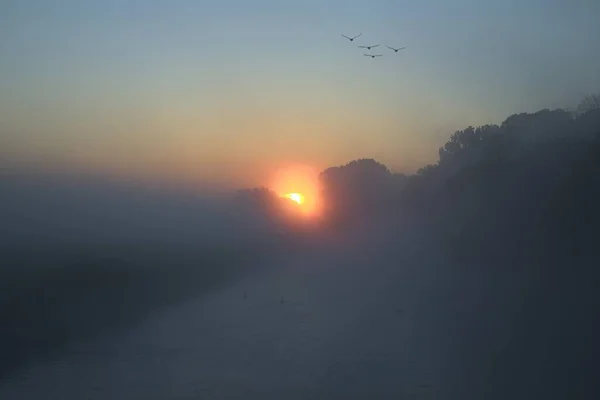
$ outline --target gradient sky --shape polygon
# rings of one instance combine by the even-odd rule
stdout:
[[[600,2],[594,0],[510,0],[495,1],[455,0],[386,1],[180,0],[68,0],[62,1],[4,0],[0,15],[0,160],[6,165],[41,165],[102,172],[141,179],[163,179],[202,185],[241,186],[265,184],[274,171],[289,164],[308,164],[318,169],[365,157],[378,159],[396,172],[410,172],[437,159],[437,150],[454,130],[471,125],[502,122],[511,113],[575,105],[585,94],[600,91]],[[353,35],[362,32],[359,43],[379,43],[383,57],[371,60],[339,34]],[[381,49],[385,45],[409,47],[397,54]]]

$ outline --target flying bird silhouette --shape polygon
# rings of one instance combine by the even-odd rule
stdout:
[[[372,48],[378,47],[380,45],[378,44],[374,45],[366,46],[357,46],[360,48],[365,48],[369,50]]]
[[[407,47],[395,48],[389,46],[385,46],[388,47],[390,49],[396,51],[394,52],[399,52],[397,51],[402,50],[406,48]]]
[[[353,37],[345,36],[347,35],[342,34],[343,37],[348,39],[348,40],[352,42],[352,41],[363,34],[361,33],[359,33],[359,34]]]
[[[382,54],[373,54],[375,55],[369,54],[364,54],[364,56],[372,57],[373,58],[382,56]]]

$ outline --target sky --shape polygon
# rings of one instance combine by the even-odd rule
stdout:
[[[500,123],[512,113],[576,105],[585,94],[600,92],[600,3],[596,0],[517,0],[489,1],[461,0],[380,1],[186,0],[27,0],[3,0],[0,18],[0,166],[15,168],[50,168],[101,173],[141,180],[161,180],[205,187],[239,187],[267,185],[277,171],[300,165],[319,170],[360,158],[375,158],[394,171],[408,173],[437,160],[437,150],[455,130],[488,123]],[[382,57],[366,58],[356,44],[382,44],[371,52]],[[353,44],[340,34],[361,35]],[[408,48],[394,54],[385,45]]]

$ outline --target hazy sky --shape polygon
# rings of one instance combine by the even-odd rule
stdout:
[[[453,0],[386,1],[182,0],[3,0],[0,17],[0,161],[30,165],[42,163],[74,169],[92,169],[125,176],[239,186],[262,184],[274,170],[291,163],[306,163],[318,169],[363,157],[373,157],[397,171],[409,172],[437,158],[437,150],[454,130],[473,124],[499,123],[511,113],[574,105],[584,94],[600,91],[600,2],[596,0]],[[339,34],[355,35],[361,32],[358,44],[383,44],[376,50],[385,56],[373,60]],[[409,47],[395,55],[383,46]]]

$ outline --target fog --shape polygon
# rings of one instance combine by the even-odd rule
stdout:
[[[500,124],[466,128],[454,133],[439,151],[439,161],[410,176],[395,174],[374,159],[361,159],[327,169],[320,175],[325,212],[318,224],[299,225],[289,212],[290,205],[263,187],[216,198],[196,193],[150,189],[131,184],[12,175],[2,177],[3,248],[0,395],[9,398],[291,398],[421,398],[465,399],[596,398],[600,395],[598,368],[600,325],[595,315],[600,302],[596,227],[600,221],[600,109],[587,99],[573,112],[558,109],[512,115]]]
[[[231,217],[233,196],[203,194],[198,190],[194,191],[174,188],[169,189],[132,182],[118,181],[114,179],[82,176],[71,176],[55,173],[30,172],[26,174],[5,174],[0,182],[3,192],[1,216],[5,222],[1,229],[3,243],[35,245],[40,244],[99,245],[149,243],[188,245],[201,243],[213,244],[234,239],[235,223]]]
[[[235,276],[243,276],[245,264],[254,263],[254,272],[260,269],[260,259],[277,254],[267,249],[277,245],[278,238],[268,233],[263,225],[250,222],[252,214],[241,211],[234,196],[211,195],[175,189],[165,189],[104,179],[29,172],[4,174],[1,180],[0,220],[2,321],[0,375],[8,374],[20,365],[47,355],[70,341],[92,336],[132,322],[155,309],[195,294],[199,295]]]

